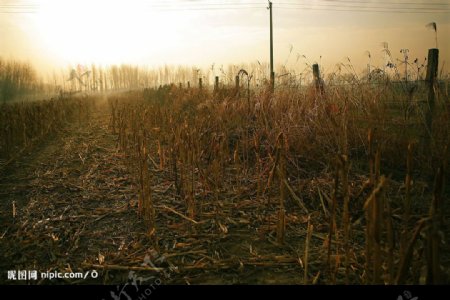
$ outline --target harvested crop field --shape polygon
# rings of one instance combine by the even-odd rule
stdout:
[[[154,90],[52,100],[68,111],[62,116],[54,116],[52,125],[34,139],[30,135],[32,125],[13,123],[23,127],[23,150],[2,161],[0,184],[1,270],[37,270],[41,272],[97,272],[95,279],[90,273],[84,278],[27,280],[32,284],[123,284],[132,279],[146,283],[159,280],[165,284],[359,284],[448,283],[450,262],[447,224],[449,220],[448,183],[445,172],[448,149],[436,143],[432,149],[420,149],[418,114],[405,120],[396,107],[385,103],[382,94],[375,102],[361,103],[357,94],[337,87],[326,95],[317,94],[312,90],[273,94],[263,91],[249,99],[236,97],[229,91],[218,94],[196,89],[182,89],[171,86]],[[448,141],[448,131],[438,125],[448,121],[448,110],[436,114],[433,133],[436,141]],[[11,283],[3,273],[1,281]],[[427,160],[426,151],[433,151]]]

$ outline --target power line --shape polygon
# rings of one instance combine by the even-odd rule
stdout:
[[[130,6],[132,10],[137,10],[156,9],[159,11],[177,11],[200,10],[218,10],[225,9],[223,10],[234,9],[251,9],[264,8],[264,6],[259,3],[254,2],[244,3],[241,2],[237,3],[232,3],[228,2],[222,3],[193,3],[188,5],[184,3],[180,3],[176,5],[173,3],[162,2],[160,3],[146,3],[141,6],[135,6],[131,4]],[[31,13],[39,11],[40,7],[38,4],[32,4],[28,5],[20,4],[0,4],[0,12],[9,13]],[[108,7],[105,7],[105,11],[108,11]],[[127,5],[123,5],[124,8],[127,8]],[[128,9],[125,11],[130,11],[129,7]]]
[[[337,0],[322,0],[325,2],[332,2],[361,4],[377,4],[396,5],[437,5],[437,6],[441,5],[445,6],[449,6],[449,3],[443,2],[399,2],[395,3],[391,2],[375,1],[377,2],[369,1],[355,1]]]
[[[392,2],[370,1],[356,1],[334,0],[320,0],[313,3],[306,1],[302,0],[301,2],[306,2],[311,5],[317,4],[317,2],[321,2],[323,4],[337,4],[341,3],[344,5],[360,5],[364,4],[377,5],[382,5],[387,7],[390,6],[401,6],[407,8],[406,6],[412,5],[417,6],[437,6],[450,7],[450,3],[446,2]],[[289,4],[303,4],[298,1],[294,1],[292,2],[278,2],[274,4],[282,4],[280,3]]]
[[[232,6],[210,7],[181,7],[159,6],[149,6],[144,8],[144,12],[146,10],[152,10],[165,12],[176,11],[210,11],[225,10],[258,9],[265,9],[265,6]],[[0,13],[12,14],[25,13],[37,13],[41,10],[37,9],[32,10],[17,8],[4,8],[0,7]],[[132,9],[136,11],[142,11],[142,9],[136,9]],[[106,8],[105,11],[109,11]],[[130,10],[125,10],[128,12]]]
[[[291,3],[281,2],[280,5],[286,5],[295,7],[295,6],[322,7],[329,8],[327,7],[336,8],[348,8],[355,9],[353,8],[360,9],[387,9],[408,10],[417,10],[438,11],[442,11],[446,9],[441,8],[429,7],[431,8],[419,7],[393,7],[377,6],[373,6],[351,5],[337,5],[331,4],[327,5],[317,4],[311,4]]]
[[[384,4],[388,6],[373,6],[374,2],[366,1],[325,0],[320,3],[329,3],[327,4],[312,4],[285,2],[274,3],[277,8],[286,9],[322,11],[345,12],[385,13],[409,13],[418,14],[441,13],[450,13],[450,10],[445,8],[450,7],[448,4],[434,2],[430,3],[406,2],[397,3],[381,2],[376,2],[377,5]],[[132,8],[140,11],[147,9],[151,9],[157,11],[206,11],[229,10],[252,9],[260,9],[265,8],[265,5],[254,2],[224,2],[206,3],[198,2],[189,4],[183,3],[179,3],[174,6],[175,3],[160,2],[146,3],[143,8],[138,7]],[[22,13],[27,14],[37,13],[40,9],[39,4],[0,4],[0,13],[7,14],[18,14]],[[410,6],[395,7],[402,4],[409,5],[421,5],[425,7]],[[447,5],[447,7],[429,7],[429,5]],[[346,3],[343,5],[329,4],[332,2]],[[369,5],[360,5],[362,4],[371,4]]]
[[[189,7],[201,6],[205,7],[212,6],[228,6],[232,5],[235,6],[258,5],[264,5],[260,2],[225,2],[221,3],[217,2],[213,3],[209,2],[205,3],[200,2],[188,3],[182,2],[184,3],[162,2],[151,2],[149,3],[141,3],[140,7],[144,6],[151,7],[178,7],[182,6]],[[41,5],[37,3],[35,4],[0,4],[0,7],[20,8],[23,7],[32,7],[37,8],[41,6]],[[122,6],[136,6],[132,3],[126,3],[125,0]]]
[[[301,10],[325,11],[336,12],[351,12],[378,13],[384,13],[382,14],[390,13],[411,14],[439,14],[443,13],[446,14],[450,13],[450,11],[410,11],[388,10],[376,10],[348,9],[332,9],[322,8],[294,7],[278,7],[278,9]]]
[[[446,14],[450,13],[450,10],[411,10],[403,9],[405,10],[395,9],[387,9],[383,10],[377,9],[361,9],[363,8],[355,9],[350,9],[352,8],[347,9],[347,7],[341,9],[337,8],[332,8],[318,7],[320,8],[305,6],[279,6],[278,9],[301,10],[323,11],[340,12],[354,12],[377,13],[397,13],[420,14],[431,14],[429,13],[439,14],[443,13]]]
[[[354,5],[365,4],[395,6],[413,5],[422,6],[445,6],[449,7],[450,5],[448,2],[388,2],[375,1],[377,2],[369,1],[357,1],[335,0],[319,0],[319,2],[331,4],[332,3],[342,3]],[[198,1],[192,3],[170,2],[148,2],[143,5],[156,6],[178,6],[182,5],[195,6],[210,6],[233,5],[262,5],[265,3],[263,1],[231,2],[215,2],[211,3],[210,1],[206,2]],[[15,3],[13,4],[0,4],[0,6],[7,7],[38,7],[41,5],[38,3],[27,4]],[[297,0],[293,2],[277,2],[274,4],[292,4],[290,5],[300,4]]]

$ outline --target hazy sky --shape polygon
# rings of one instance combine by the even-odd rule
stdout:
[[[93,62],[101,64],[128,63],[155,66],[166,64],[207,66],[234,63],[264,61],[269,61],[269,14],[266,1],[249,0],[245,1],[229,0],[199,1],[175,0],[169,1],[153,0],[0,0],[0,56],[28,60],[42,70],[65,67],[71,64],[88,64]],[[364,68],[368,61],[366,50],[371,52],[373,65],[382,65],[381,42],[387,42],[394,57],[401,58],[400,49],[407,48],[412,60],[417,57],[421,60],[427,55],[427,49],[435,47],[434,31],[425,26],[431,22],[437,22],[441,67],[443,62],[450,65],[450,0],[419,1],[415,0],[390,1],[350,0],[323,0],[311,1],[273,0],[273,11],[275,64],[285,64],[289,67],[304,68],[306,60],[302,58],[297,62],[298,54],[306,56],[310,62],[320,62],[328,72],[338,63],[350,57],[357,70]]]

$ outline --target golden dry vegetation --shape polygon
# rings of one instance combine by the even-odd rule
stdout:
[[[256,88],[220,86],[213,90],[168,85],[129,92],[119,92],[98,96],[62,96],[52,101],[2,105],[0,113],[1,134],[2,190],[2,268],[38,268],[42,270],[97,269],[101,274],[98,279],[77,282],[121,283],[131,269],[146,277],[161,277],[165,283],[251,283],[324,284],[420,284],[448,283],[450,262],[447,224],[449,219],[447,164],[449,156],[449,105],[448,84],[437,86],[431,129],[425,124],[427,89],[419,84],[413,91],[398,83],[380,82],[372,84],[354,81],[347,84],[327,84],[324,90],[279,84],[273,94],[268,86]],[[142,264],[150,256],[153,266]]]

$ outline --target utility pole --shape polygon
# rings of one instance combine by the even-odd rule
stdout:
[[[270,78],[271,90],[274,91],[274,82],[275,78],[273,60],[273,34],[272,15],[272,3],[273,2],[269,1],[269,6],[268,8],[270,12]]]

